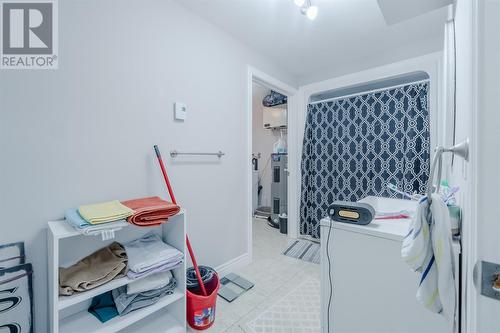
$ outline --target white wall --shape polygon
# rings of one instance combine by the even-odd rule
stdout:
[[[273,151],[273,146],[279,137],[279,131],[270,130],[263,127],[263,110],[262,100],[271,90],[259,84],[253,83],[252,118],[252,153],[261,153],[261,157],[259,161],[259,174],[261,178],[261,184],[263,187],[261,193],[261,205],[271,207],[271,167],[270,156]]]
[[[247,249],[247,172],[250,159],[245,148],[247,121],[247,64],[251,65],[294,86],[295,79],[230,36],[169,0],[122,1],[79,0],[59,2],[59,69],[52,71],[0,71],[0,209],[3,213],[0,243],[22,240],[26,241],[28,256],[35,270],[36,332],[46,332],[46,221],[61,218],[65,209],[82,204],[114,199],[126,199],[157,194],[166,196],[166,190],[152,150],[154,143],[160,146],[178,200],[188,211],[188,232],[200,263],[215,267],[245,254]],[[173,162],[167,152],[172,149],[191,151],[216,151],[220,149],[228,154],[219,161],[215,158],[181,158]],[[172,108],[174,101],[182,101],[188,104],[188,116],[184,123],[174,122]]]

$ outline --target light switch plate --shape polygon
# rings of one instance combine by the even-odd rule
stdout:
[[[187,105],[184,103],[176,102],[174,105],[174,116],[176,120],[180,120],[184,121],[186,119],[187,113]]]
[[[496,291],[493,287],[493,283],[495,279],[500,273],[500,266],[499,264],[483,261],[482,260],[481,267],[481,294],[488,297],[498,300],[500,300],[500,291]]]

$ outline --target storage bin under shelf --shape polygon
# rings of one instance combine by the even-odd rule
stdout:
[[[50,332],[56,333],[119,332],[137,332],[132,327],[145,328],[140,330],[150,333],[161,332],[185,332],[186,305],[185,300],[185,262],[172,270],[178,284],[174,294],[163,297],[155,304],[132,312],[124,316],[116,317],[105,323],[101,322],[87,311],[92,298],[96,296],[125,285],[133,281],[127,277],[118,278],[94,289],[69,296],[59,296],[58,268],[73,264],[89,254],[116,241],[123,243],[140,237],[152,231],[158,233],[166,243],[180,250],[186,259],[185,242],[185,212],[183,209],[180,213],[170,218],[168,222],[160,226],[148,228],[131,225],[116,232],[116,239],[103,242],[99,236],[85,236],[76,231],[64,221],[54,221],[48,223],[48,255],[49,267],[48,271],[49,291]],[[132,330],[123,330],[128,328]]]

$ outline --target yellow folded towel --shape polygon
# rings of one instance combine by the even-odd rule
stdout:
[[[133,215],[134,211],[120,203],[118,200],[108,202],[96,204],[80,206],[78,209],[79,212],[82,217],[91,224],[96,224],[105,223],[118,220],[125,219],[130,216]]]

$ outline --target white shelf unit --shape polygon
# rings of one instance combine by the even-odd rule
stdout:
[[[55,333],[131,332],[170,333],[186,332],[186,291],[185,276],[186,266],[185,261],[172,271],[177,281],[177,286],[174,294],[163,297],[155,304],[112,319],[103,324],[87,310],[93,297],[128,284],[131,280],[126,277],[116,279],[94,289],[69,296],[59,296],[58,268],[72,265],[93,252],[114,242],[124,243],[138,238],[152,231],[160,235],[165,242],[181,251],[186,259],[185,239],[186,235],[185,225],[186,215],[184,209],[178,214],[171,217],[167,223],[156,227],[139,227],[132,225],[115,232],[116,237],[112,240],[102,241],[100,236],[85,236],[76,231],[63,220],[59,221],[48,222],[48,277],[50,332]]]

